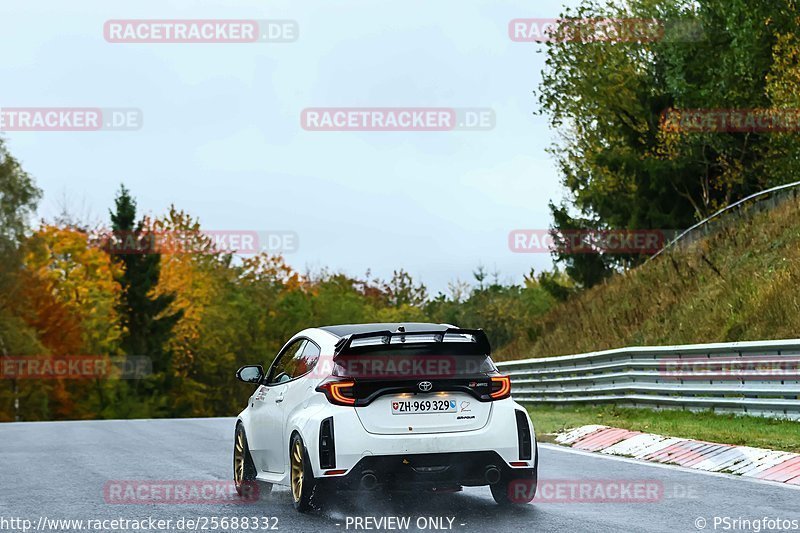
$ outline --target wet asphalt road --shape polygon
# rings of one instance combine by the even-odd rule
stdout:
[[[540,488],[548,485],[551,498],[578,480],[594,480],[592,487],[607,487],[622,480],[655,483],[659,488],[658,501],[557,503],[542,501],[506,508],[496,506],[487,487],[465,489],[461,493],[439,494],[428,493],[384,495],[342,494],[325,509],[302,516],[293,510],[287,488],[278,488],[255,503],[107,504],[104,486],[116,480],[227,480],[231,477],[233,419],[187,419],[175,420],[91,421],[0,424],[0,532],[24,525],[10,519],[29,519],[33,528],[52,519],[171,519],[174,532],[178,520],[206,517],[206,522],[196,524],[199,530],[213,531],[211,517],[272,517],[258,522],[283,531],[507,531],[716,531],[755,530],[755,526],[724,529],[733,522],[719,522],[714,528],[714,517],[751,520],[776,519],[800,521],[800,491],[773,484],[757,483],[727,476],[710,476],[687,471],[576,453],[546,445],[540,448]],[[403,522],[376,523],[387,516],[408,519],[408,527]],[[783,531],[793,527],[789,521],[782,524],[768,523]],[[49,530],[74,531],[78,528],[61,526]],[[245,530],[219,527],[216,531],[241,531]]]

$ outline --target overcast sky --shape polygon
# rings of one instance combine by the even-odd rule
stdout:
[[[203,227],[210,230],[291,230],[299,236],[299,249],[285,257],[297,269],[328,267],[359,276],[370,268],[375,276],[390,277],[393,269],[404,268],[436,293],[454,279],[469,280],[478,263],[500,272],[503,281],[521,282],[525,272],[550,266],[547,254],[514,254],[507,248],[510,230],[548,228],[547,200],[563,197],[554,163],[545,150],[555,137],[543,117],[534,116],[535,96],[544,60],[540,45],[510,41],[507,28],[511,19],[557,17],[566,0],[508,1],[251,1],[14,1],[0,3],[0,18],[3,22],[1,107],[61,107],[138,108],[144,125],[135,131],[53,132],[5,132],[7,145],[45,192],[38,215],[49,218],[56,214],[64,198],[76,214],[104,222],[120,182],[124,182],[139,201],[140,211],[158,216],[172,204],[200,218]],[[289,43],[175,44],[108,43],[103,37],[104,22],[113,19],[278,19],[296,21],[300,38]],[[302,109],[324,107],[492,108],[497,125],[489,131],[344,132],[303,130],[300,120]]]

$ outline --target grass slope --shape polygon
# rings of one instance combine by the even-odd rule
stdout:
[[[717,233],[683,250],[676,250],[634,270],[615,276],[607,282],[556,306],[543,317],[541,333],[533,344],[522,339],[499,354],[498,360],[560,355],[639,345],[661,345],[792,338],[800,337],[800,199],[788,199],[772,210],[739,218]]]
[[[673,251],[632,271],[624,273],[555,307],[545,315],[538,339],[532,344],[523,340],[501,352],[498,359],[513,359],[571,354],[636,345],[663,345],[794,338],[800,337],[800,199],[788,199],[771,210],[736,219],[719,232],[684,249]],[[609,406],[555,407],[537,406],[529,408],[538,435],[548,441],[547,434],[588,424],[600,424],[640,431],[712,442],[800,452],[800,423],[784,420],[679,411],[657,411]]]

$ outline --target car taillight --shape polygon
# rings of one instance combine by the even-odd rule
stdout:
[[[338,405],[354,405],[356,401],[354,394],[354,390],[355,382],[350,380],[340,380],[334,379],[323,382],[315,389],[325,394],[330,403]]]
[[[493,376],[491,379],[491,390],[490,397],[494,400],[502,399],[510,396],[511,390],[511,384],[509,376]]]

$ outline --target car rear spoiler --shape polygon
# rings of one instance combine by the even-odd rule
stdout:
[[[387,330],[350,334],[343,337],[336,343],[334,351],[334,358],[340,356],[391,350],[392,347],[422,347],[429,343],[432,353],[441,351],[445,347],[450,350],[462,350],[465,355],[491,355],[491,348],[488,338],[482,329],[447,328],[446,330],[418,331],[407,332],[403,331],[392,332]]]

